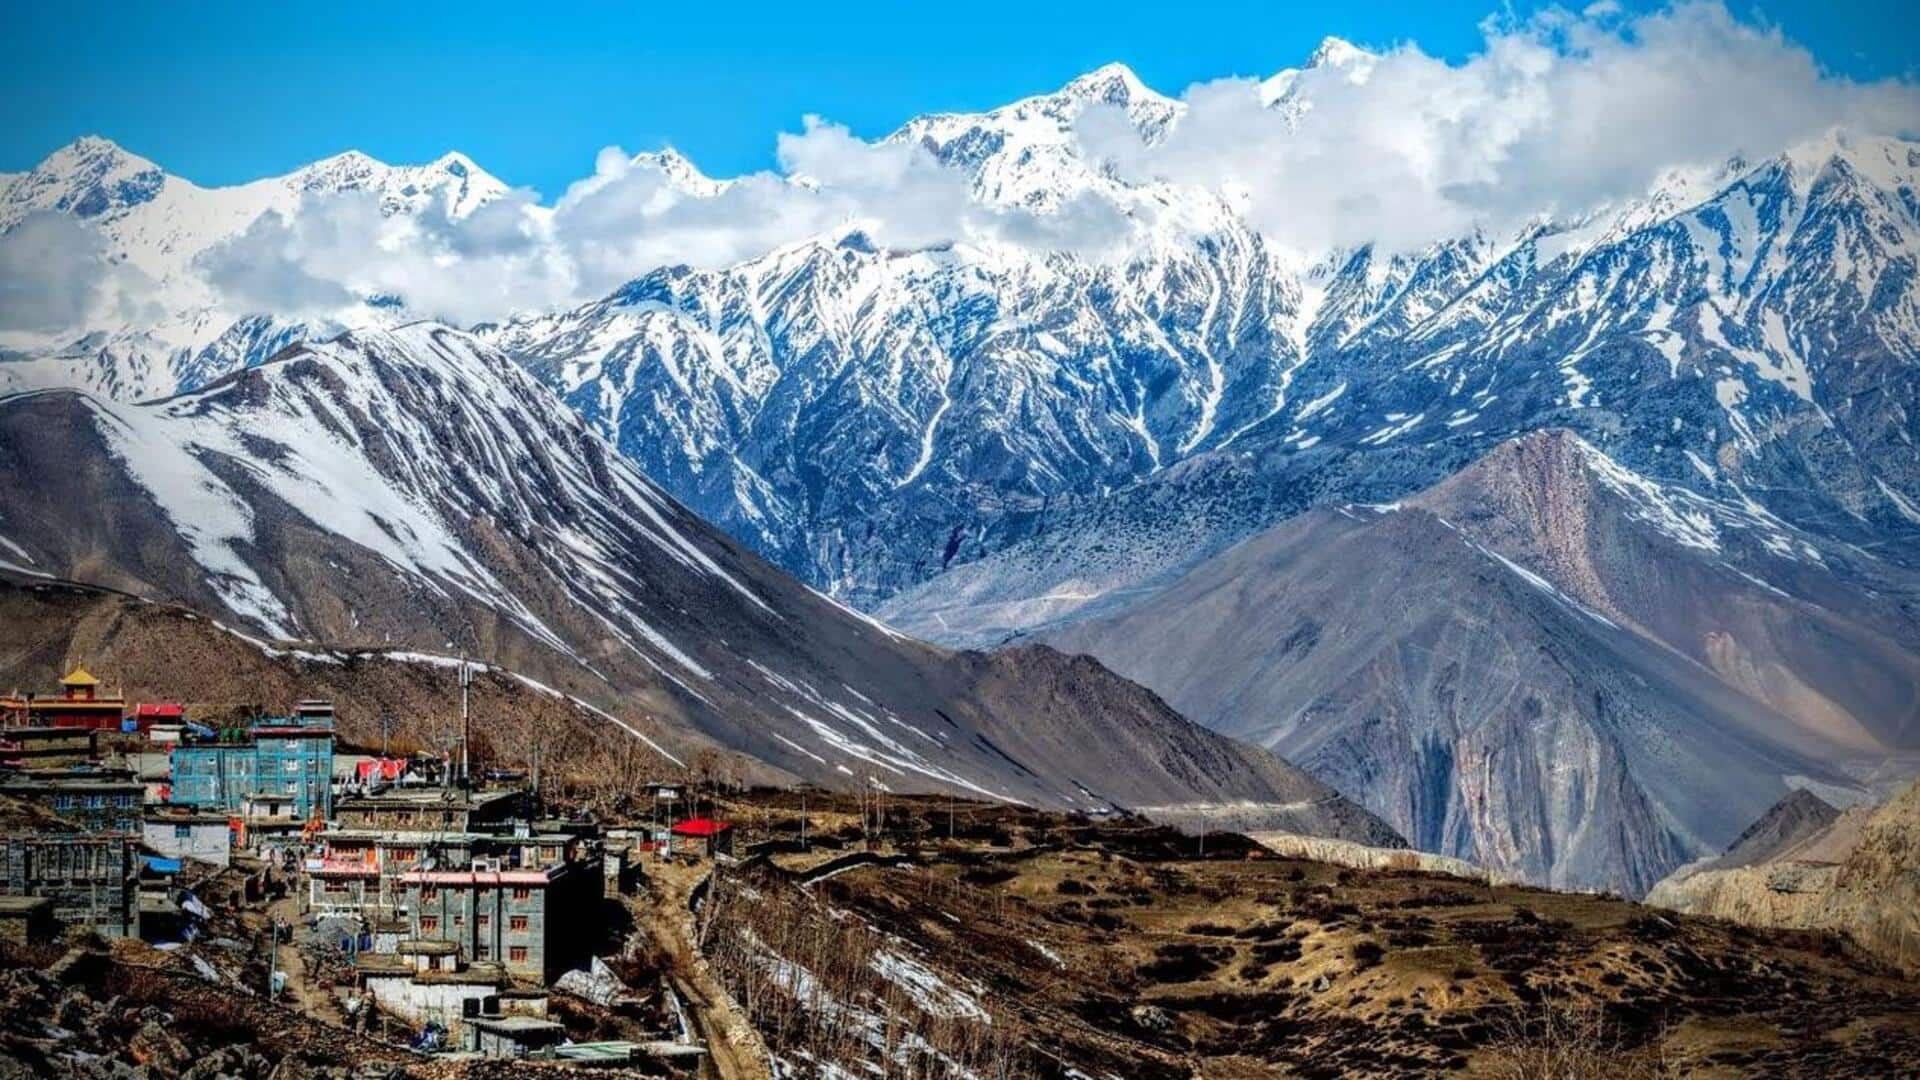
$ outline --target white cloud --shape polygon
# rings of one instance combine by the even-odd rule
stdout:
[[[135,269],[110,261],[98,230],[79,220],[53,211],[36,211],[28,214],[0,239],[0,330],[51,333],[74,327],[155,319],[159,314],[144,298],[151,294],[151,282]]]
[[[1772,30],[1736,21],[1719,3],[1692,3],[1654,14],[1627,16],[1615,0],[1595,0],[1578,15],[1558,8],[1517,24],[1488,22],[1480,54],[1454,65],[1406,45],[1378,55],[1332,49],[1333,63],[1292,74],[1288,98],[1270,108],[1257,81],[1229,79],[1190,86],[1172,132],[1148,147],[1117,106],[1090,107],[1074,131],[1079,149],[1129,180],[1156,179],[1220,191],[1274,242],[1309,252],[1370,241],[1404,249],[1480,227],[1503,233],[1542,213],[1568,217],[1644,192],[1664,170],[1769,155],[1838,125],[1866,133],[1911,134],[1920,124],[1920,90],[1908,82],[1855,83],[1823,72],[1808,53]],[[457,219],[438,207],[388,216],[368,192],[309,194],[290,215],[269,215],[195,259],[190,267],[232,316],[257,312],[347,320],[371,296],[401,296],[410,312],[463,324],[591,300],[661,264],[724,267],[806,239],[858,227],[884,248],[915,249],[952,243],[1002,244],[1106,258],[1123,255],[1157,207],[1146,198],[1123,210],[1096,194],[1075,195],[1048,212],[984,204],[972,196],[970,178],[912,142],[870,142],[812,116],[799,131],[778,135],[777,168],[716,184],[688,181],[673,163],[611,147],[550,207],[519,191]],[[0,328],[92,327],[152,318],[139,307],[154,285],[107,259],[93,226],[57,215],[34,215],[0,238]]]
[[[455,220],[437,206],[415,214],[383,215],[372,192],[308,195],[292,215],[269,214],[195,260],[195,268],[235,312],[269,311],[290,317],[340,316],[371,296],[403,296],[410,311],[462,324],[592,299],[661,264],[724,267],[809,238],[858,227],[885,247],[910,250],[962,241],[1011,243],[1092,254],[1121,249],[1129,228],[1123,214],[1083,199],[1057,215],[989,206],[972,199],[967,175],[943,165],[917,145],[862,141],[842,127],[808,117],[803,131],[778,137],[779,172],[761,172],[731,180],[712,192],[688,187],[651,159],[608,147],[598,155],[592,175],[571,185],[553,207],[543,207],[521,192]]]
[[[1486,24],[1482,52],[1462,64],[1449,64],[1408,45],[1360,62],[1301,71],[1291,91],[1304,108],[1264,108],[1255,81],[1232,80],[1196,85],[1185,93],[1186,113],[1168,138],[1149,148],[1110,117],[1086,116],[1078,130],[1086,152],[1112,161],[1123,175],[1226,189],[1241,199],[1252,222],[1281,243],[1312,250],[1373,240],[1398,249],[1462,233],[1477,225],[1504,231],[1539,213],[1574,215],[1645,192],[1668,169],[1719,164],[1734,155],[1769,156],[1836,126],[1871,134],[1910,135],[1920,129],[1920,89],[1903,82],[1858,83],[1826,74],[1807,52],[1773,30],[1738,22],[1718,3],[1695,3],[1623,20],[1611,0],[1600,0],[1579,17],[1556,8],[1517,25]]]

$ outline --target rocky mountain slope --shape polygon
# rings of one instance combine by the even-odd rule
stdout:
[[[418,324],[289,349],[270,362],[170,400],[132,406],[69,390],[0,398],[0,543],[11,566],[184,604],[264,638],[445,655],[466,652],[613,713],[737,749],[789,775],[832,784],[957,791],[1066,807],[1245,799],[1310,832],[1355,821],[1367,836],[1384,830],[1286,762],[1192,726],[1151,694],[1089,662],[1037,647],[985,655],[947,652],[903,637],[807,589],[712,529],[668,497],[507,357],[469,336],[434,324]]]
[[[1744,832],[1719,856],[1708,865],[1716,869],[1729,869],[1765,861],[1823,831],[1841,816],[1840,811],[1805,789],[1795,789],[1772,807]]]
[[[1849,935],[1879,959],[1911,971],[1920,969],[1920,781],[1881,805],[1856,807],[1841,814],[1823,815],[1827,821],[1763,852],[1730,849],[1723,857],[1684,867],[1658,884],[1648,895],[1649,903],[1689,913],[1709,915],[1759,927],[1835,930]]]
[[[1382,815],[1421,850],[1440,852],[1536,882],[1641,893],[1676,866],[1722,848],[1791,787],[1810,787],[1852,802],[1915,765],[1920,746],[1920,584],[1911,572],[1796,529],[1752,504],[1721,502],[1645,479],[1571,433],[1542,433],[1507,444],[1456,476],[1400,503],[1315,510],[1227,550],[1129,608],[1055,628],[1044,640],[1099,657],[1208,725],[1279,751]]]
[[[271,714],[307,697],[333,700],[343,739],[361,746],[444,752],[459,732],[458,657],[382,648],[340,649],[314,643],[270,643],[182,607],[142,599],[125,593],[13,571],[0,571],[0,685],[10,690],[46,689],[75,666],[85,666],[132,701],[174,700],[215,715]],[[667,775],[716,745],[685,728],[654,723],[629,711],[623,718],[566,697],[523,674],[479,664],[469,691],[478,756],[487,761],[520,760],[536,731],[552,746],[574,747],[582,758],[617,741],[638,741],[638,762],[652,775]]]

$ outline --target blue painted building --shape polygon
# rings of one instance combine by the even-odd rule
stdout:
[[[244,738],[178,745],[171,753],[171,803],[238,813],[248,798],[259,794],[281,796],[291,801],[295,815],[303,820],[330,816],[334,737],[331,727],[289,719],[273,719],[251,725]]]

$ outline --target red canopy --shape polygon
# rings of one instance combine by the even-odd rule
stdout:
[[[670,831],[675,835],[691,837],[711,837],[729,831],[734,827],[733,823],[705,817],[697,817],[684,820],[673,825]]]

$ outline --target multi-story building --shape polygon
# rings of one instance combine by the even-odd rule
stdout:
[[[249,799],[264,795],[285,795],[299,819],[308,820],[329,817],[332,807],[332,777],[334,741],[332,727],[303,722],[298,717],[263,721],[249,726],[244,736],[177,746],[171,751],[170,801],[181,805],[232,812],[241,812]]]
[[[406,906],[413,940],[451,942],[464,962],[498,964],[517,977],[547,981],[589,953],[603,889],[599,867],[577,859],[543,867],[513,869],[491,858],[479,858],[462,870],[417,870],[403,874]]]
[[[579,837],[561,832],[533,833],[530,826],[498,817],[521,801],[512,793],[469,795],[420,792],[341,801],[339,815],[342,826],[320,834],[304,865],[309,878],[308,909],[322,915],[356,913],[368,916],[390,915],[405,909],[402,875],[417,870],[463,870],[482,858],[514,869],[541,867],[578,859],[584,846]],[[387,828],[367,827],[382,822]]]
[[[36,805],[88,832],[122,833],[138,837],[141,828],[144,788],[129,771],[83,769],[16,773],[0,779],[0,794]]]
[[[111,938],[136,934],[142,787],[129,776],[95,772],[16,775],[0,781],[0,896],[41,897],[51,901],[53,917],[63,924],[87,926]]]
[[[469,792],[456,789],[426,788],[383,792],[379,794],[341,799],[335,817],[341,828],[385,832],[431,832],[462,833],[502,825],[526,814],[527,794],[519,790]]]

